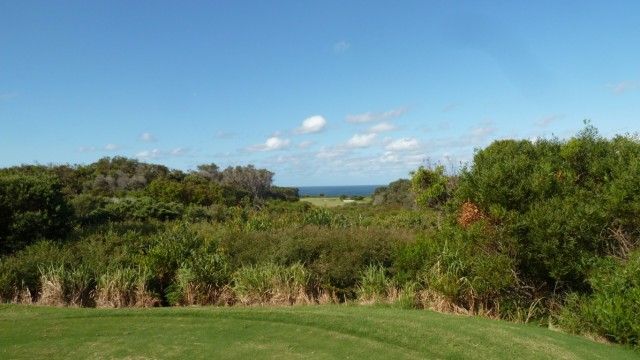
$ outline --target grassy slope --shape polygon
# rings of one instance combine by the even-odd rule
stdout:
[[[31,306],[0,305],[0,359],[22,359],[45,358],[49,359],[152,358],[314,358],[417,359],[421,358],[518,359],[639,359],[640,354],[622,347],[592,342],[586,339],[531,326],[519,325],[485,319],[455,316],[423,311],[361,306],[321,306],[274,308],[197,308],[101,309],[46,308]]]
[[[341,206],[347,204],[338,197],[302,197],[299,201],[305,201],[319,207],[334,207]],[[363,204],[371,201],[371,197],[366,197],[361,201],[354,201],[353,203]]]

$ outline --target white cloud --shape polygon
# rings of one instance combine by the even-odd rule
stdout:
[[[114,144],[107,144],[106,146],[105,144],[104,150],[109,151],[114,151],[120,149],[120,147],[118,145]]]
[[[418,140],[414,138],[402,138],[392,142],[385,147],[386,150],[397,151],[402,151],[417,149],[420,145]]]
[[[323,130],[326,125],[326,121],[323,117],[319,115],[315,115],[304,120],[301,127],[297,128],[294,132],[298,134],[308,134],[320,132]]]
[[[356,147],[361,148],[370,146],[376,138],[376,134],[375,133],[371,133],[369,134],[357,134],[347,141],[346,145],[349,147]]]
[[[269,151],[280,150],[288,148],[291,142],[289,139],[284,139],[277,137],[271,137],[263,144],[256,144],[246,148],[246,151],[251,152],[265,152]]]
[[[337,52],[344,52],[348,50],[350,48],[351,44],[346,42],[347,41],[341,41],[335,44],[334,45],[334,51]]]
[[[187,153],[190,150],[187,148],[177,147],[168,152],[155,148],[153,150],[149,150],[141,151],[135,154],[135,157],[145,160],[146,159],[155,159],[181,156]]]
[[[135,154],[136,157],[143,159],[154,159],[160,157],[162,154],[160,150],[158,148],[148,151],[142,151]]]
[[[276,150],[283,149],[289,146],[290,142],[291,141],[287,139],[283,139],[276,137],[272,137],[267,140],[265,144],[266,148],[265,152],[266,151]]]
[[[381,123],[373,126],[368,129],[368,132],[373,133],[387,132],[396,129],[396,126],[392,124],[385,122]]]
[[[612,86],[614,95],[619,95],[629,90],[634,89],[638,87],[638,83],[633,81],[623,81],[619,83]]]
[[[402,106],[385,112],[368,112],[360,114],[348,115],[346,117],[346,121],[352,123],[359,123],[380,122],[387,121],[401,116],[410,109],[406,106]]]
[[[144,132],[139,135],[140,140],[147,142],[153,142],[157,139],[154,136],[147,132]]]
[[[190,150],[186,148],[177,147],[179,148],[173,148],[175,149],[171,150],[170,155],[175,156],[179,156],[184,154]]]
[[[385,163],[397,163],[401,161],[398,155],[397,155],[391,151],[387,151],[379,158],[380,162]]]

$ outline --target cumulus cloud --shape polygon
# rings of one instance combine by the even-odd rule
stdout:
[[[144,132],[140,134],[139,139],[146,142],[153,142],[157,139],[155,137],[148,132]]]
[[[335,44],[334,45],[334,51],[337,52],[344,52],[348,50],[350,48],[351,44],[345,41],[341,41]]]
[[[388,132],[396,129],[396,126],[392,124],[385,122],[381,123],[373,126],[368,129],[368,132],[373,133]]]
[[[612,86],[612,90],[614,95],[620,95],[625,92],[629,90],[634,89],[638,87],[638,83],[633,81],[623,81],[619,83]]]
[[[417,149],[420,145],[418,140],[414,138],[402,138],[389,143],[385,148],[386,150],[395,151],[402,151]]]
[[[289,139],[284,139],[276,136],[268,138],[265,143],[261,144],[256,144],[251,146],[246,149],[246,151],[251,152],[265,152],[269,151],[280,150],[288,148],[291,142]]]
[[[361,123],[378,122],[382,122],[397,118],[401,116],[409,110],[409,107],[403,106],[384,112],[368,112],[359,114],[347,115],[345,120],[350,123]]]
[[[267,140],[265,144],[266,149],[265,150],[267,151],[283,149],[289,146],[290,142],[291,141],[287,139],[283,139],[276,137],[272,137]]]
[[[156,147],[152,150],[147,150],[136,153],[134,157],[145,160],[148,159],[155,159],[181,156],[187,153],[190,150],[187,148],[178,147],[168,151],[162,151]]]
[[[398,155],[391,151],[387,151],[379,158],[380,162],[385,163],[397,163],[401,161],[400,157]]]
[[[136,157],[142,159],[154,159],[159,157],[163,154],[162,153],[159,149],[155,148],[156,149],[146,151],[142,151],[135,154]]]
[[[357,134],[347,141],[346,145],[349,147],[355,147],[362,148],[370,146],[372,144],[376,137],[376,133],[371,133],[369,134]]]
[[[315,115],[304,120],[301,127],[297,128],[294,132],[297,134],[306,134],[317,133],[322,131],[326,125],[326,121],[323,117],[319,115]]]

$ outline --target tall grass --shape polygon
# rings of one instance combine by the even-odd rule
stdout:
[[[369,265],[363,270],[356,293],[357,297],[357,302],[362,304],[389,303],[399,308],[408,309],[414,308],[418,306],[418,283],[409,281],[403,285],[399,285],[396,281],[387,275],[387,270],[381,265]]]
[[[147,291],[147,284],[151,277],[150,271],[145,268],[140,268],[126,267],[113,270],[101,275],[98,280],[95,292],[95,302],[97,307],[108,307],[112,308],[127,307],[148,307],[157,305],[159,302],[157,297]]]
[[[183,263],[177,271],[173,282],[166,290],[167,299],[171,305],[187,306],[196,305],[227,305],[233,303],[233,296],[230,291],[228,285],[224,282],[215,281],[213,278],[221,274],[215,274],[216,269],[208,268],[208,278],[204,278],[198,274],[198,272],[193,265]]]
[[[386,277],[386,269],[380,265],[369,265],[363,270],[356,292],[357,297],[359,302],[364,303],[374,303],[388,300],[390,296],[396,295],[396,290],[394,284]]]
[[[243,267],[236,271],[233,277],[233,292],[242,305],[293,305],[308,304],[312,303],[312,298],[308,295],[309,281],[309,273],[303,265],[298,263],[288,266],[283,266],[272,263],[267,263],[255,266]]]
[[[83,266],[71,267],[67,268],[63,265],[57,266],[51,265],[47,267],[39,266],[40,276],[40,291],[38,303],[42,305],[59,306],[87,306],[91,304],[91,290],[93,286],[93,277],[90,269]]]
[[[41,286],[38,303],[41,305],[56,306],[62,306],[66,305],[64,283],[65,273],[64,266],[55,267],[52,265],[48,267],[40,267],[40,278]]]

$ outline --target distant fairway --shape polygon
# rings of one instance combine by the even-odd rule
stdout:
[[[235,359],[438,359],[442,358],[483,359],[639,359],[640,354],[622,347],[598,343],[582,338],[541,328],[479,318],[448,315],[418,310],[402,310],[385,307],[335,305],[331,306],[230,308],[170,308],[114,309],[47,308],[31,306],[0,305],[0,359],[110,359],[115,358],[138,359],[212,359],[216,358]]]
[[[355,201],[351,201],[347,199],[345,202],[338,197],[302,197],[299,201],[305,201],[319,207],[335,207],[345,205],[351,203],[358,203],[356,204],[368,203],[371,201],[371,197],[365,197],[364,200]]]

